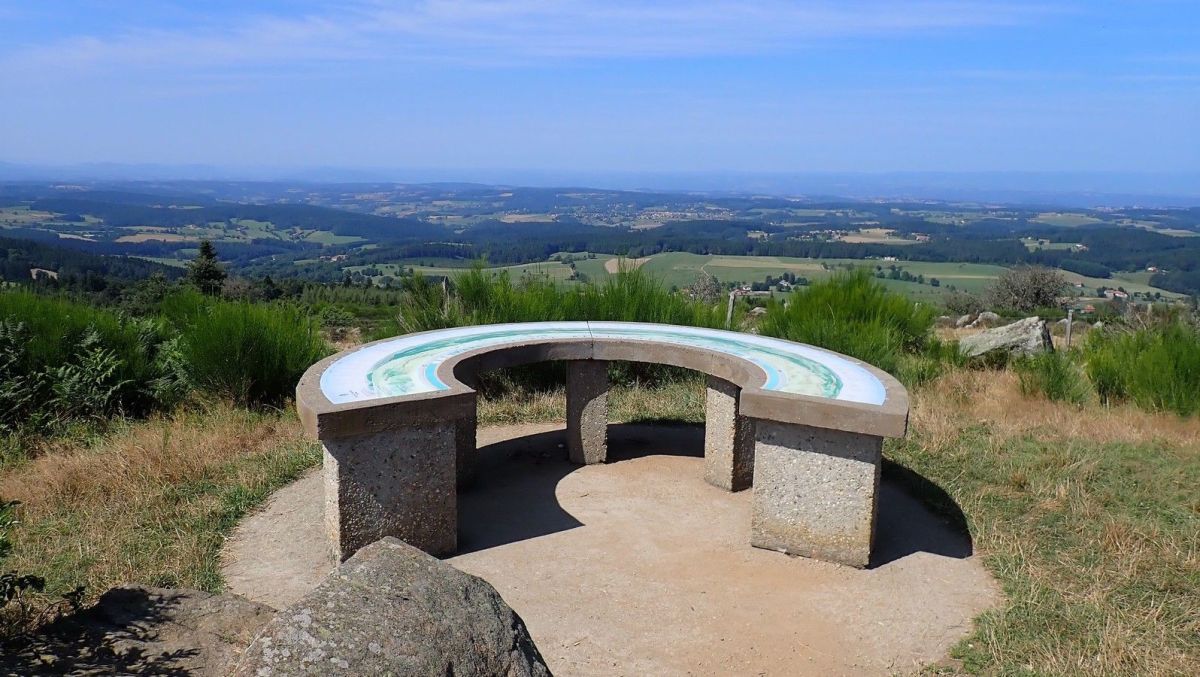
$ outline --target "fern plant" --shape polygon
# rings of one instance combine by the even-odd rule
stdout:
[[[0,320],[0,432],[11,432],[21,425],[38,425],[36,413],[45,395],[46,378],[43,372],[28,370],[28,346],[31,339],[30,334],[24,323],[8,319]]]
[[[120,413],[123,390],[133,382],[129,379],[122,379],[120,371],[123,364],[114,351],[105,347],[99,334],[93,329],[89,329],[81,339],[78,352],[73,361],[53,368],[50,377],[52,395],[50,406],[60,420],[102,419],[112,414]]]

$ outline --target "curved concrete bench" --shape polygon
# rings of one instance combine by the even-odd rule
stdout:
[[[598,463],[606,460],[607,362],[614,360],[668,364],[709,374],[706,408],[705,473],[708,483],[732,491],[753,487],[752,545],[859,566],[867,565],[872,541],[883,437],[904,436],[909,406],[905,389],[890,375],[852,358],[806,345],[743,333],[659,324],[607,322],[548,322],[474,326],[418,333],[372,343],[332,356],[308,369],[297,388],[297,406],[306,431],[323,442],[327,529],[336,552],[343,561],[361,547],[391,535],[438,556],[456,551],[456,487],[470,479],[475,450],[476,394],[472,386],[480,371],[544,361],[568,360],[568,454],[577,463]]]

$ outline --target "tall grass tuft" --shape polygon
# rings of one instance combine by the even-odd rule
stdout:
[[[215,396],[229,398],[241,405],[279,405],[291,395],[299,378],[308,367],[329,353],[329,348],[321,336],[318,324],[314,319],[289,306],[208,300],[196,293],[180,293],[164,300],[164,312],[178,328],[179,338],[177,347],[181,364],[189,382],[200,391]]]
[[[1090,331],[1084,347],[1087,371],[1101,400],[1106,403],[1130,401],[1142,408],[1154,411],[1170,411],[1184,417],[1200,413],[1200,330],[1182,321],[1172,321],[1131,332]]]
[[[456,326],[514,322],[575,320],[659,322],[686,325],[718,327],[722,320],[720,308],[699,303],[670,292],[659,280],[638,269],[623,270],[599,283],[587,283],[573,287],[563,286],[542,278],[529,277],[514,279],[506,272],[494,272],[477,266],[456,276],[444,286],[417,277],[407,283],[403,302],[398,306],[396,324],[383,330],[393,335]]]
[[[918,305],[899,294],[889,292],[864,270],[834,275],[792,295],[787,304],[772,300],[761,326],[763,334],[820,346],[855,357],[890,372],[897,371],[903,354],[920,352],[925,347],[936,313],[932,307]]]
[[[724,320],[720,306],[701,303],[671,292],[657,278],[637,269],[624,269],[601,282],[589,282],[572,286],[562,285],[541,277],[512,277],[505,271],[495,272],[478,265],[443,283],[430,281],[417,276],[407,280],[394,324],[382,326],[372,333],[372,338],[383,338],[400,334],[457,326],[515,322],[550,321],[618,321],[655,322],[718,328]],[[507,372],[486,375],[479,384],[485,396],[496,397],[511,394],[548,392],[561,385],[563,374],[561,366],[542,364],[516,368]],[[659,365],[639,365],[631,363],[613,363],[610,376],[618,383],[666,383],[683,378],[683,371]]]
[[[607,321],[651,322],[715,328],[723,326],[723,317],[720,306],[701,303],[670,292],[659,279],[640,269],[624,269],[599,284],[587,285],[577,297],[567,319]]]
[[[1078,405],[1086,402],[1091,394],[1091,388],[1083,372],[1068,353],[1053,351],[1036,355],[1023,357],[1014,361],[1012,365],[1017,375],[1022,394],[1029,396],[1042,396],[1052,401],[1064,402]]]

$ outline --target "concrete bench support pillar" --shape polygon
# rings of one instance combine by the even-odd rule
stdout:
[[[707,388],[705,422],[705,479],[709,484],[730,491],[740,491],[750,487],[753,479],[754,457],[754,447],[753,420],[740,415],[738,402],[740,388],[725,380],[709,376]]]
[[[751,543],[755,546],[860,567],[868,566],[872,544],[881,463],[882,437],[756,419]]]
[[[601,360],[571,360],[567,366],[567,428],[569,457],[572,462],[580,464],[605,463],[607,452],[607,427],[608,419],[607,396],[609,387],[608,378],[608,362]]]
[[[456,423],[446,422],[429,424],[324,440],[325,523],[337,560],[344,561],[360,548],[386,536],[393,536],[435,556],[453,554],[457,546],[456,482],[457,470]]]
[[[462,487],[469,485],[474,479],[477,448],[477,411],[473,401],[469,414],[462,415],[455,421],[456,477],[457,486]]]

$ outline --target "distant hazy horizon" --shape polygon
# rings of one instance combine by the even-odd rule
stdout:
[[[354,168],[319,167],[295,169],[260,167],[231,167],[103,163],[74,165],[25,165],[0,161],[0,181],[13,182],[149,183],[162,182],[250,182],[340,184],[474,184],[529,187],[573,187],[612,190],[725,193],[813,198],[894,199],[1038,204],[1086,207],[1150,206],[1155,207],[1200,207],[1200,173],[1034,172],[656,172],[486,169]]]
[[[855,174],[859,173],[1088,172],[1195,176],[1200,168],[1200,4],[1187,0],[1131,2],[936,0],[748,0],[741,2],[581,0],[547,3],[518,0],[297,0],[32,3],[0,0],[0,160],[27,166],[92,164],[274,168],[284,174],[312,174],[315,168],[426,168],[425,174],[495,176],[497,172],[599,176]]]

